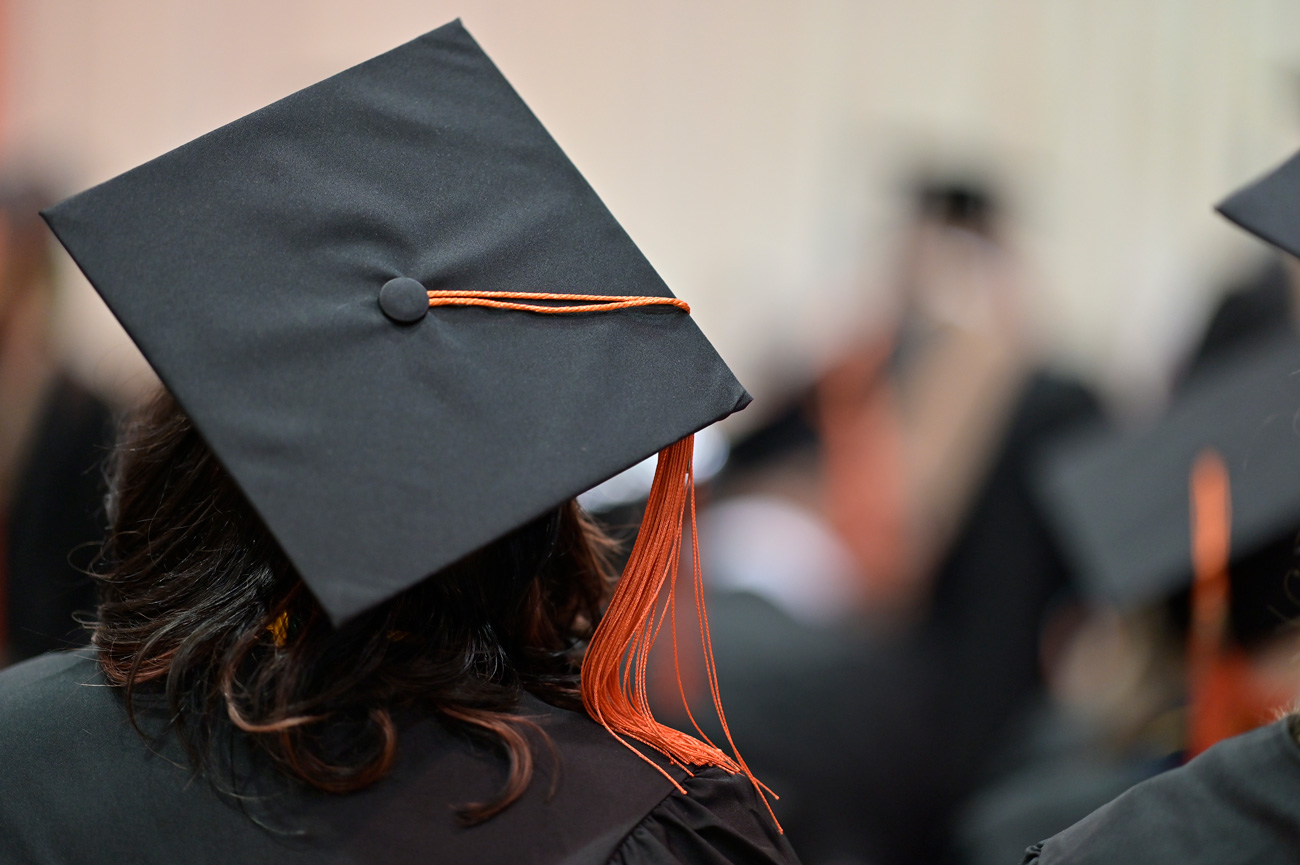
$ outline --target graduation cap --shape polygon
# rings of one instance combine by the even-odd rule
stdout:
[[[680,551],[681,523],[691,493],[690,435],[747,404],[750,399],[687,313],[544,128],[458,21],[263,108],[46,211],[46,220],[179,402],[332,619],[342,623],[659,450],[661,474],[633,557],[584,663],[584,699],[596,720],[687,762],[743,768],[715,749],[654,724],[647,708],[623,692],[618,661],[641,640],[655,598]]]
[[[1281,165],[1257,180],[1235,192],[1216,207],[1222,215],[1251,233],[1294,256],[1300,256],[1300,152]]]
[[[1240,636],[1270,632],[1296,608],[1286,595],[1300,515],[1300,340],[1286,335],[1234,354],[1192,381],[1161,420],[1142,430],[1094,430],[1055,444],[1040,455],[1036,478],[1049,518],[1078,573],[1085,593],[1124,609],[1160,603],[1188,591],[1194,575],[1191,479],[1199,458],[1208,451],[1220,455],[1227,474],[1231,507],[1230,558],[1235,626]]]

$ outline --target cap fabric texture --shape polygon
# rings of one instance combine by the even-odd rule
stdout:
[[[1140,431],[1095,431],[1062,443],[1043,453],[1036,478],[1050,517],[1088,592],[1120,607],[1137,607],[1160,600],[1188,587],[1193,577],[1189,486],[1193,463],[1202,451],[1211,447],[1221,455],[1228,470],[1231,501],[1230,570],[1269,546],[1295,538],[1300,520],[1300,340],[1288,335],[1239,353],[1196,379],[1159,422]],[[1286,578],[1286,565],[1265,574],[1280,586]]]
[[[587,295],[671,296],[670,291],[546,131],[458,21],[262,109],[52,208],[45,215],[51,227],[197,426],[332,618],[345,621],[551,508],[748,403],[748,396],[688,315],[671,307],[550,315],[492,309],[421,307],[422,290],[563,292]]]

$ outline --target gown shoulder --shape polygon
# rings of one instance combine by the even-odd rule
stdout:
[[[1232,863],[1293,863],[1296,856],[1296,839],[1300,837],[1300,750],[1287,719],[1219,743],[1186,765],[1144,781],[1068,829],[1028,849],[1022,862],[1029,865],[1090,865],[1094,863],[1132,862],[1228,865]]]
[[[672,862],[699,865],[718,863],[771,863],[775,865],[798,865],[799,860],[785,835],[778,831],[771,815],[748,779],[742,775],[733,775],[711,767],[681,781],[687,795],[674,791],[664,798],[629,834],[609,861],[611,865],[667,865]]]
[[[341,797],[303,789],[241,757],[237,764],[250,770],[233,796],[232,778],[212,783],[196,775],[175,740],[164,733],[146,738],[129,723],[119,690],[106,685],[91,651],[46,654],[0,673],[0,865],[30,865],[53,862],[217,865],[232,862],[286,865],[380,861],[394,864],[427,862],[433,850],[441,862],[510,863],[514,865],[601,865],[605,863],[725,862],[792,863],[797,861],[746,778],[711,770],[689,777],[673,766],[665,769],[688,790],[682,797],[670,780],[585,716],[526,697],[520,711],[544,729],[548,743],[536,742],[537,774],[522,798],[488,822],[467,827],[454,820],[454,806],[494,795],[506,769],[498,755],[463,741],[432,718],[418,719],[401,729],[398,761],[391,773],[370,788]],[[157,727],[147,712],[140,720],[149,734]],[[242,754],[237,737],[231,753]]]

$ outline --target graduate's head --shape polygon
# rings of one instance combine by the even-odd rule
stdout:
[[[510,716],[525,689],[555,704],[580,709],[579,665],[606,596],[605,539],[570,500],[343,624],[334,626],[249,503],[169,394],[161,393],[124,424],[111,475],[109,506],[111,529],[98,575],[101,602],[92,637],[108,679],[128,690],[128,701],[163,699],[196,763],[207,767],[212,733],[230,720],[288,775],[321,790],[345,792],[365,787],[388,771],[396,749],[393,711],[408,708],[436,714],[503,749],[512,765],[500,800],[467,809],[467,816],[487,816],[517,797],[529,781],[531,756],[520,740],[520,724]]]

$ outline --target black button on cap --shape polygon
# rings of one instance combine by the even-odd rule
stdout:
[[[422,319],[429,311],[429,302],[426,288],[418,281],[408,277],[398,277],[388,281],[383,285],[379,294],[379,304],[385,315],[392,320],[399,323],[413,323]]]

